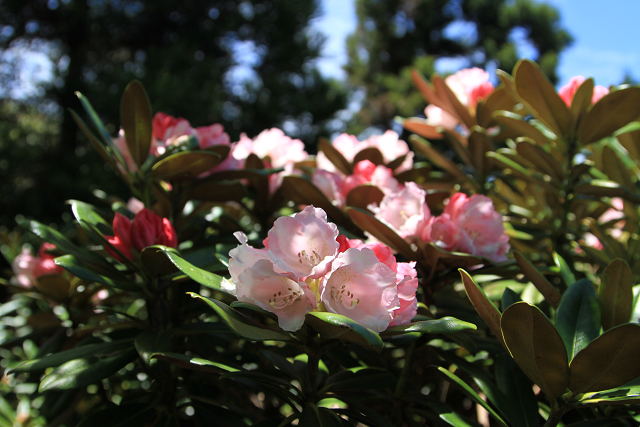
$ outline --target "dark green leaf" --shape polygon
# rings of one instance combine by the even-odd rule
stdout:
[[[510,406],[518,414],[516,419],[512,419],[507,416],[507,411],[503,412],[514,426],[533,427],[540,427],[540,416],[538,412],[537,398],[533,391],[530,381],[510,356],[503,354],[497,356],[494,361],[496,382],[499,388],[507,398]],[[494,402],[499,409],[498,402]]]
[[[513,304],[522,301],[522,300],[518,294],[509,288],[508,287],[504,290],[502,298],[502,309],[503,311]]]
[[[567,287],[570,287],[576,280],[574,275],[566,261],[557,253],[555,251],[552,256],[555,264],[560,269],[560,273]]]
[[[71,204],[73,214],[78,221],[85,221],[95,226],[102,234],[109,235],[113,235],[112,227],[102,216],[95,212],[95,207],[89,204],[75,200],[69,200],[68,203]]]
[[[112,407],[98,411],[83,419],[76,427],[139,427],[145,425],[151,420],[156,418],[156,409],[147,404],[137,403],[133,404]]]
[[[564,294],[558,307],[556,315],[556,327],[562,338],[566,346],[569,360],[572,360],[574,356],[600,334],[601,322],[600,311],[596,294],[592,284],[587,279],[583,279],[570,286]]]
[[[326,340],[337,339],[358,344],[366,348],[371,348],[379,352],[383,346],[382,340],[378,334],[371,330],[366,328],[353,320],[344,316],[338,314],[326,312],[311,312],[306,314],[306,323],[310,325],[312,329],[319,333],[322,338]]]
[[[316,406],[314,403],[307,403],[304,407],[301,415],[299,425],[313,427],[342,427],[341,418],[337,416],[334,412],[329,409]]]
[[[627,262],[621,259],[616,259],[606,267],[602,277],[601,284],[598,290],[598,300],[602,317],[602,326],[605,331],[613,327],[629,322],[631,317],[633,302],[633,291],[632,272]]]
[[[136,337],[134,342],[136,350],[143,361],[146,365],[149,365],[152,359],[152,355],[156,353],[162,353],[170,349],[171,345],[171,337],[166,331],[157,331],[149,330],[143,332]]]
[[[127,85],[122,96],[120,112],[121,124],[128,149],[131,156],[136,165],[141,166],[145,161],[149,153],[152,141],[152,118],[151,107],[146,93],[140,81],[134,80]]]
[[[500,326],[501,318],[500,312],[486,295],[482,288],[478,285],[475,282],[467,272],[461,269],[459,269],[467,295],[478,313],[501,343],[506,347],[502,334]]]
[[[473,330],[477,329],[476,325],[451,317],[444,317],[439,319],[420,321],[403,325],[391,326],[381,333],[381,336],[399,335],[414,332],[434,334],[452,333],[470,329]]]
[[[71,273],[73,275],[89,282],[94,282],[104,284],[113,288],[128,291],[139,291],[140,289],[138,285],[133,282],[126,281],[126,279],[115,274],[110,273],[111,276],[115,276],[118,278],[113,278],[96,272],[80,265],[80,263],[76,257],[72,255],[65,255],[54,259],[55,263]]]
[[[41,393],[50,390],[60,390],[81,388],[99,381],[102,379],[110,376],[135,359],[136,355],[136,350],[128,350],[117,355],[110,357],[98,360],[94,358],[83,358],[72,360],[61,365],[56,368],[41,381],[38,391]]]
[[[150,354],[150,359],[157,359],[180,367],[186,369],[209,372],[215,373],[236,372],[240,370],[223,364],[208,360],[176,353],[163,352],[161,353],[154,353]]]
[[[195,298],[199,299],[208,304],[229,327],[235,333],[239,336],[249,340],[260,341],[272,340],[274,341],[297,342],[295,338],[288,333],[276,331],[262,326],[221,302],[210,298],[204,297],[194,293],[190,292],[188,294]]]
[[[25,362],[8,372],[13,372],[17,373],[37,371],[50,367],[55,367],[71,360],[78,359],[88,356],[95,356],[106,355],[131,347],[133,343],[130,341],[117,341],[113,342],[108,342],[97,344],[91,344],[77,347],[67,350],[45,356],[41,358]]]
[[[216,274],[208,272],[193,265],[178,255],[170,251],[163,251],[164,255],[181,271],[194,281],[209,288],[224,292],[221,285],[224,279],[224,278]]]
[[[169,259],[167,259],[166,253],[173,253],[177,255],[177,250],[175,249],[160,245],[148,246],[142,250],[140,259],[144,270],[152,277],[157,277],[172,274],[179,271],[173,262]]]

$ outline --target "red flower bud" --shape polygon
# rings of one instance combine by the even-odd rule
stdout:
[[[132,245],[136,250],[140,251],[146,247],[159,244],[171,247],[177,247],[177,237],[174,229],[168,219],[160,217],[147,209],[142,209],[135,217],[132,223],[130,236]]]
[[[131,231],[131,220],[126,216],[116,212],[113,222],[113,226],[114,236],[118,238],[121,244],[125,245],[130,248],[131,242],[130,236]]]

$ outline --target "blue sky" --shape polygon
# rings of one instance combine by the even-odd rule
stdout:
[[[637,22],[640,17],[640,0],[611,0],[607,2],[600,0],[547,0],[546,2],[556,7],[560,11],[562,25],[574,36],[574,44],[561,54],[559,68],[560,84],[566,84],[572,76],[579,75],[594,77],[596,84],[607,86],[620,83],[627,71],[637,80],[640,80],[640,26]],[[355,0],[323,0],[322,4],[325,14],[315,22],[316,27],[329,37],[326,44],[320,66],[323,73],[338,78],[346,76],[340,66],[346,62],[344,42],[346,36],[356,28]]]

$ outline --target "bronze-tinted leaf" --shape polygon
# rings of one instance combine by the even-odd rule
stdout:
[[[152,140],[152,118],[151,109],[147,95],[142,85],[139,81],[135,80],[130,83],[126,87],[121,100],[121,126],[123,130],[128,149],[135,164],[139,166],[143,164],[149,154]]]
[[[548,175],[552,178],[561,183],[563,179],[563,168],[555,159],[552,155],[546,152],[538,145],[526,138],[519,138],[517,141],[516,150],[520,155],[535,166],[541,172]]]
[[[499,124],[515,131],[518,136],[524,136],[528,137],[537,143],[544,147],[552,146],[552,142],[539,130],[524,120],[523,117],[516,114],[504,111],[494,114],[494,118]]]
[[[366,185],[361,185],[354,188],[348,193],[346,201],[346,206],[350,206],[359,208],[363,210],[368,210],[368,206],[371,204],[379,205],[384,196],[384,192],[378,187],[374,185],[364,184]]]
[[[326,157],[331,161],[336,168],[346,175],[351,175],[353,171],[351,163],[347,160],[344,157],[327,139],[321,138],[319,141],[319,150],[323,152]]]
[[[500,326],[501,314],[488,297],[480,286],[479,287],[466,271],[459,269],[465,289],[467,295],[478,313],[501,343],[506,347]]]
[[[215,153],[204,151],[187,151],[174,154],[157,162],[152,168],[151,174],[157,178],[167,180],[176,180],[194,179],[199,175],[210,170],[221,161],[220,156]]]
[[[635,184],[631,178],[632,174],[611,147],[607,145],[603,147],[602,154],[603,171],[604,171],[608,178],[629,189],[635,189]]]
[[[43,275],[35,279],[34,285],[41,293],[57,302],[63,302],[69,300],[69,292],[71,284],[67,279],[60,275]]]
[[[442,134],[437,130],[438,128],[432,125],[428,124],[426,120],[418,118],[412,118],[403,120],[403,124],[404,128],[421,136],[428,139],[442,139]]]
[[[467,108],[466,106],[462,105],[454,93],[440,76],[434,75],[432,78],[432,82],[438,95],[441,99],[445,99],[446,106],[440,107],[459,119],[460,122],[469,128],[477,124]]]
[[[311,182],[299,176],[286,176],[283,180],[282,187],[288,197],[295,203],[312,205],[323,209],[331,219],[342,224],[350,224],[351,222],[341,209],[332,204],[330,200]]]
[[[386,166],[393,171],[402,165],[407,157],[409,153],[407,153],[389,162]]]
[[[578,138],[582,144],[586,144],[597,141],[610,135],[635,119],[638,118],[640,109],[640,87],[630,87],[614,91],[606,95],[597,102],[586,114],[578,130]]]
[[[358,208],[348,207],[347,213],[355,224],[363,230],[369,233],[386,245],[396,250],[410,260],[416,260],[416,254],[411,248],[409,244],[393,230],[388,226],[367,212]]]
[[[466,178],[463,172],[458,168],[457,164],[453,162],[433,148],[429,142],[415,135],[411,135],[409,139],[414,150],[424,155],[428,161],[439,167],[458,179]]]
[[[560,294],[542,274],[518,251],[514,251],[514,256],[518,264],[528,280],[532,282],[545,299],[552,307],[557,308],[561,298]]]
[[[411,72],[412,79],[417,88],[421,92],[425,99],[429,104],[433,104],[438,106],[443,102],[436,94],[432,86],[422,75],[418,70],[412,69]]]
[[[542,312],[536,307],[524,302],[518,302],[506,309],[501,318],[501,328],[505,342],[512,356],[525,374],[544,391],[552,402],[564,393],[569,382],[569,371],[567,353],[565,346],[558,332]]]
[[[468,140],[456,132],[447,130],[443,130],[443,134],[446,140],[453,149],[458,155],[462,162],[468,165],[472,165],[472,160],[469,152],[467,148],[468,144]]]
[[[516,65],[514,73],[516,89],[519,96],[530,108],[536,117],[542,121],[547,127],[559,136],[566,134],[570,130],[571,124],[571,119],[569,111],[566,105],[556,92],[555,88],[544,74],[538,65],[529,60],[522,60]]]
[[[493,113],[502,110],[510,111],[517,102],[512,96],[508,89],[504,86],[502,86],[493,91],[485,100],[479,102],[477,106],[476,117],[479,125],[485,129],[495,125],[496,123],[493,117]]]
[[[572,121],[572,129],[575,129],[582,119],[591,105],[592,95],[593,97],[594,82],[593,78],[587,78],[580,86],[573,96],[570,109]]]
[[[621,386],[639,377],[640,373],[640,364],[637,357],[640,353],[640,325],[628,323],[611,329],[607,331],[593,341],[575,356],[570,365],[570,380],[568,386],[570,390],[576,394],[606,390]]]
[[[493,150],[493,144],[490,138],[477,127],[472,130],[468,140],[468,148],[473,166],[481,175],[486,177],[491,171],[493,164],[493,158],[486,157],[486,153]]]
[[[605,331],[613,327],[630,322],[633,303],[633,291],[632,272],[627,262],[621,259],[616,259],[607,266],[603,273],[601,284],[598,290],[598,301],[601,309],[602,325]]]
[[[368,147],[358,152],[355,156],[353,162],[353,167],[359,162],[364,160],[368,160],[372,162],[372,163],[376,165],[380,165],[384,164],[384,159],[382,154],[378,148],[374,147]]]

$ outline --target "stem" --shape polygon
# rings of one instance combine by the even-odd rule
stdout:
[[[317,397],[317,382],[318,376],[319,358],[314,351],[308,354],[308,359],[307,363],[308,369],[308,387],[307,394],[309,403],[310,402],[316,403]]]
[[[395,405],[393,411],[393,420],[395,421],[394,425],[401,426],[403,423],[403,418],[402,403],[409,377],[411,374],[412,357],[416,346],[416,341],[413,341],[406,350],[405,363],[403,367],[395,389],[394,397]]]
[[[555,410],[557,409],[552,409],[552,410],[549,417],[546,422],[545,421],[544,427],[556,427],[560,421],[562,416],[564,415],[565,411],[561,409]]]

